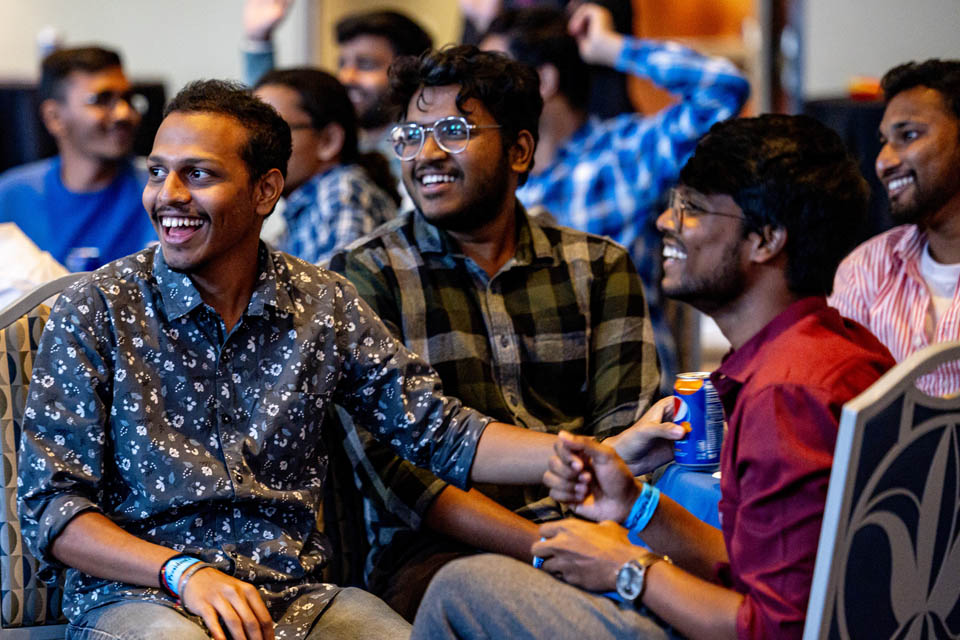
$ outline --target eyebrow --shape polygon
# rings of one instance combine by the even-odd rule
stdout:
[[[181,165],[189,165],[206,164],[219,165],[220,163],[216,160],[212,158],[196,157],[189,157],[187,158],[180,159],[176,162]],[[162,163],[169,162],[169,160],[163,156],[155,155],[151,154],[147,159],[148,163]]]

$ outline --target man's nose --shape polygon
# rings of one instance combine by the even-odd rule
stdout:
[[[427,133],[425,132],[424,142],[419,154],[423,159],[439,158],[447,156],[448,152],[441,147],[437,141],[434,132]]]
[[[673,208],[668,207],[656,218],[656,228],[662,233],[669,231],[678,232],[676,222],[676,218],[672,209]]]
[[[190,197],[189,191],[176,171],[171,171],[166,177],[157,195],[157,205],[162,206],[179,205],[190,201]]]
[[[338,73],[338,79],[342,85],[350,85],[355,83],[357,72],[356,67],[352,65],[344,65],[339,68]]]
[[[875,163],[875,170],[878,177],[882,178],[898,168],[901,162],[899,155],[889,142],[885,142],[882,146]]]

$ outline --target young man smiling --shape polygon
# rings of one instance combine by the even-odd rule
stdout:
[[[12,169],[0,177],[0,222],[15,222],[31,240],[64,264],[71,249],[82,247],[96,247],[101,263],[135,252],[157,239],[139,199],[147,176],[142,167],[135,167],[130,159],[136,131],[142,117],[136,108],[131,84],[122,70],[120,57],[116,52],[98,47],[84,47],[56,51],[43,60],[39,93],[41,118],[58,146],[58,156]]]
[[[770,115],[715,124],[680,173],[679,186],[656,224],[665,237],[663,292],[712,316],[734,347],[711,377],[724,408],[728,429],[721,456],[721,531],[698,520],[673,501],[640,482],[610,447],[576,435],[561,438],[545,479],[554,498],[571,503],[578,514],[596,522],[574,518],[542,525],[533,551],[542,561],[542,571],[501,556],[481,556],[450,563],[436,576],[416,617],[414,639],[545,638],[638,639],[677,637],[665,625],[692,639],[801,638],[841,406],[873,383],[894,362],[886,349],[861,325],[845,319],[825,304],[834,272],[866,210],[867,187],[838,136],[814,120],[799,116]],[[651,424],[664,419],[663,406],[655,406],[644,419]],[[630,530],[641,535],[651,549],[639,548],[627,537]],[[600,594],[613,591],[626,601],[619,604]]]
[[[40,346],[22,433],[20,507],[26,543],[45,564],[68,567],[63,607],[71,623],[68,638],[97,634],[156,639],[245,638],[404,638],[410,629],[391,609],[366,592],[323,584],[321,572],[331,553],[317,521],[329,457],[323,443],[327,412],[335,403],[399,454],[462,487],[473,482],[538,483],[554,437],[500,424],[442,394],[438,377],[426,363],[397,342],[344,278],[266,248],[258,239],[260,226],[281,195],[291,144],[288,124],[272,109],[240,87],[214,80],[190,84],[171,101],[149,157],[150,180],[142,199],[160,233],[160,248],[149,248],[97,270],[59,296]]]
[[[407,347],[424,357],[438,371],[446,392],[498,419],[552,434],[562,429],[604,438],[620,447],[618,436],[654,399],[659,379],[655,351],[640,280],[625,250],[610,240],[542,222],[529,215],[515,196],[533,165],[541,106],[538,77],[532,69],[501,54],[463,45],[396,62],[391,71],[392,100],[403,116],[391,134],[395,152],[403,163],[403,181],[416,207],[333,257],[330,268],[342,272]],[[383,489],[368,499],[367,524],[374,543],[368,562],[370,587],[410,619],[431,576],[445,561],[481,546],[526,559],[536,531],[532,521],[559,517],[556,503],[537,503],[546,493],[532,488],[485,487],[467,494],[384,455],[375,444],[364,453],[357,438],[347,440],[358,476],[384,475],[365,485]],[[529,521],[491,503],[484,493],[509,509],[520,510]],[[423,522],[435,532],[417,531]]]
[[[883,145],[876,161],[876,173],[887,189],[893,218],[900,225],[862,244],[840,265],[830,303],[845,315],[862,323],[877,335],[898,361],[929,344],[960,339],[960,298],[956,295],[960,276],[960,61],[931,60],[920,63],[913,62],[891,69],[882,80],[887,106],[879,129]],[[918,387],[932,395],[946,395],[960,391],[960,364],[951,361],[920,380]]]

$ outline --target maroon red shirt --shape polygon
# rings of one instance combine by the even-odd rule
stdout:
[[[721,523],[730,563],[719,571],[729,586],[746,596],[736,618],[739,638],[801,638],[842,405],[865,390],[895,363],[889,352],[865,327],[842,317],[820,297],[808,297],[795,302],[746,343],[726,357],[721,367],[711,376],[724,407],[729,428],[721,455]]]

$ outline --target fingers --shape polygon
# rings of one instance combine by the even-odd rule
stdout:
[[[645,422],[654,422],[658,423],[668,421],[672,418],[674,400],[673,396],[667,396],[654,403],[639,420]]]
[[[586,35],[589,25],[589,14],[584,5],[579,5],[572,13],[567,26],[570,35],[578,39]]]
[[[253,585],[238,580],[213,569],[205,569],[198,570],[182,588],[182,597],[185,608],[201,617],[215,640],[226,640],[224,626],[234,640],[274,640],[273,621],[259,593]]]
[[[246,595],[248,604],[258,622],[263,640],[274,640],[274,628],[273,621],[258,591],[251,586],[250,590]]]
[[[191,612],[200,616],[214,640],[226,640],[226,636],[220,624],[217,612],[212,605],[205,603]]]

